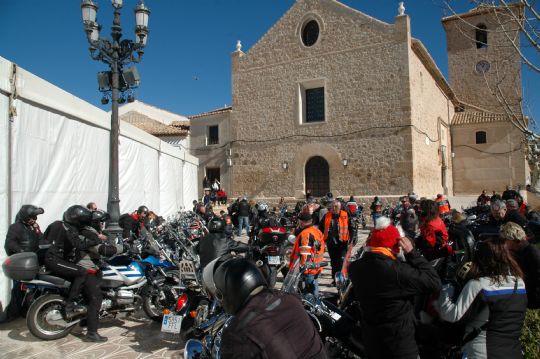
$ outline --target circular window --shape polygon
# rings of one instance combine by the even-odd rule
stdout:
[[[309,47],[313,45],[317,42],[319,35],[320,30],[319,29],[319,24],[314,20],[309,20],[304,26],[302,30],[302,41],[304,45]]]

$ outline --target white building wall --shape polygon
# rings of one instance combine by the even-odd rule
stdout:
[[[6,258],[4,246],[7,229],[22,204],[33,204],[44,208],[46,212],[37,219],[44,232],[49,223],[60,218],[67,207],[74,204],[85,205],[92,200],[105,209],[107,204],[110,115],[34,75],[20,68],[16,70],[17,115],[10,124],[8,117],[8,96],[13,91],[10,84],[14,65],[0,56],[0,144],[3,148],[0,152],[0,212],[5,215],[0,216],[0,263]],[[120,192],[120,208],[122,213],[132,211],[143,203],[162,216],[171,215],[196,197],[198,160],[184,151],[168,144],[127,123],[122,122],[119,152]],[[5,309],[7,303],[9,280],[0,271],[0,301]]]

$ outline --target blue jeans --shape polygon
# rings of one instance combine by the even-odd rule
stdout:
[[[305,274],[304,276],[305,290],[306,293],[311,293],[316,297],[314,298],[319,298],[319,290],[318,275],[309,274]]]
[[[245,216],[242,216],[238,217],[238,227],[237,234],[239,237],[242,233],[243,228],[247,229],[246,230],[246,234],[249,235],[249,231],[250,227],[249,222],[249,217]]]

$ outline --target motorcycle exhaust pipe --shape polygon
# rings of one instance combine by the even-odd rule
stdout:
[[[261,260],[257,260],[255,264],[256,264],[256,266],[260,268],[261,267],[263,266],[264,262]]]

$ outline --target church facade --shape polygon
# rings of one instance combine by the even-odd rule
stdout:
[[[380,21],[334,0],[298,0],[266,34],[245,53],[239,45],[232,55],[232,108],[227,114],[229,123],[228,142],[220,147],[230,195],[264,198],[302,198],[309,189],[314,196],[321,196],[330,191],[336,196],[398,196],[412,191],[424,196],[433,196],[438,193],[455,194],[455,177],[452,126],[456,114],[467,111],[421,42],[411,37],[410,17],[401,11],[391,24]],[[202,121],[198,119],[190,122],[192,132]],[[461,171],[468,164],[466,160],[459,163]],[[209,136],[204,129],[196,132]]]

